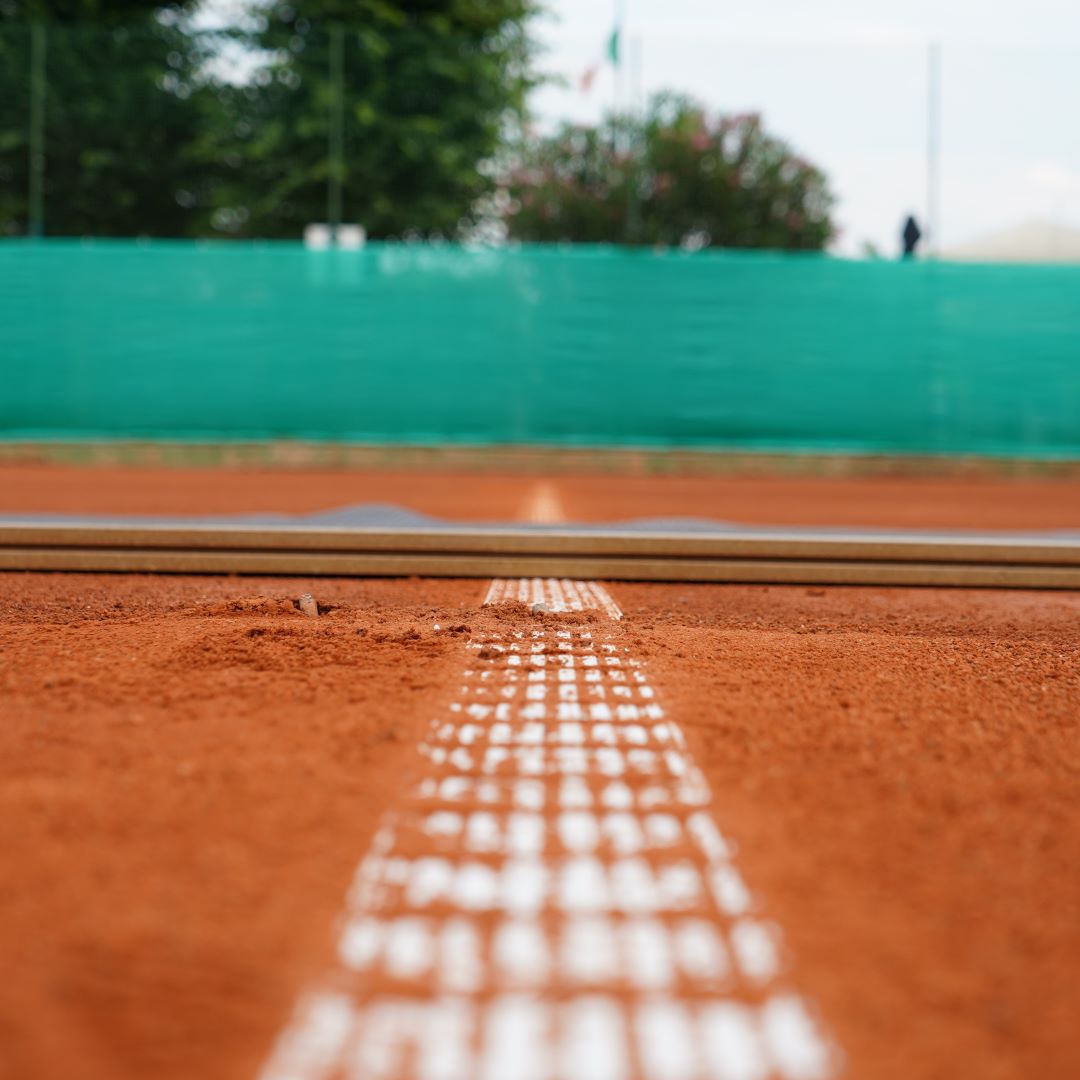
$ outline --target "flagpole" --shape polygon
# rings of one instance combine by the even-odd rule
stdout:
[[[613,63],[613,112],[618,115],[622,103],[623,59],[623,28],[625,23],[626,7],[626,0],[615,0],[613,41],[614,45],[614,54],[611,58]]]
[[[927,128],[927,210],[928,252],[931,258],[939,257],[941,248],[940,191],[941,128],[941,48],[939,44],[931,42],[928,49],[928,105]]]
[[[640,119],[644,119],[645,109],[645,100],[643,88],[642,63],[642,40],[640,35],[634,35],[630,43],[631,50],[630,57],[630,100],[632,113]]]

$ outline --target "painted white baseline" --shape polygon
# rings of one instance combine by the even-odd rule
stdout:
[[[708,810],[710,792],[677,724],[667,717],[640,661],[604,631],[544,619],[537,629],[475,636],[455,699],[433,723],[420,749],[428,764],[418,788],[383,824],[356,874],[340,921],[335,962],[316,985],[303,992],[261,1075],[261,1080],[825,1080],[838,1074],[840,1056],[793,985],[780,931],[764,917],[733,861],[733,849]],[[493,581],[486,602],[544,602],[552,612],[601,609],[616,619],[622,614],[603,588],[590,582],[525,579]]]

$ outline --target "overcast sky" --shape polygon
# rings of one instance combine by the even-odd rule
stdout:
[[[837,217],[844,233],[838,250],[856,254],[867,240],[892,253],[906,211],[926,216],[927,43],[940,42],[942,59],[942,245],[947,246],[1036,218],[1080,226],[1080,6],[1073,0],[1026,0],[1022,4],[991,0],[741,0],[626,0],[625,39],[640,38],[644,93],[668,87],[689,92],[717,111],[761,110],[767,126],[828,171],[838,198]],[[569,80],[568,87],[548,86],[534,94],[533,109],[544,125],[562,118],[591,122],[612,105],[616,92],[612,69],[604,68],[587,96],[578,89],[581,74],[601,56],[614,20],[615,0],[546,0],[549,12],[535,27],[544,48],[542,70]]]

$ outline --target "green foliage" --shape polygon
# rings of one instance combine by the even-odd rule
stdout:
[[[196,152],[202,123],[210,101],[198,73],[204,58],[199,41],[185,31],[180,6],[93,2],[20,5],[8,0],[0,14],[49,15],[44,31],[45,232],[52,235],[191,235],[196,223],[190,211],[203,170]],[[0,100],[9,104],[0,114],[0,235],[27,231],[31,65],[31,29],[28,21],[0,19]]]
[[[477,202],[495,187],[487,163],[522,120],[532,47],[525,28],[534,0],[324,0],[293,4],[253,2],[240,27],[213,34],[194,31],[189,17],[194,4],[147,4],[125,0],[0,0],[0,235],[27,232],[32,21],[42,20],[47,32],[45,115],[45,233],[51,235],[253,236],[298,237],[306,222],[328,220],[328,182],[334,174],[342,191],[343,220],[361,222],[373,236],[453,235],[473,222]],[[340,79],[331,80],[331,41],[339,42]],[[341,155],[332,158],[332,124],[340,117]],[[240,57],[239,72],[228,73],[226,60]]]
[[[362,223],[373,237],[456,237],[486,217],[480,207],[506,205],[509,235],[522,239],[820,249],[832,236],[831,200],[823,174],[763,130],[757,116],[711,118],[688,98],[658,96],[643,121],[613,116],[597,129],[567,127],[553,137],[525,144],[521,132],[533,47],[526,30],[537,0],[253,0],[239,27],[218,34],[193,30],[193,3],[151,4],[125,0],[0,0],[0,235],[27,232],[32,24],[45,26],[45,232],[50,235],[298,237],[306,222],[330,220],[340,208],[341,220]],[[501,204],[494,160],[507,157],[506,146],[522,147]]]
[[[46,20],[53,23],[78,22],[106,23],[115,25],[137,23],[163,11],[178,11],[195,6],[190,0],[169,3],[158,0],[151,2],[144,0],[0,0],[0,20]]]
[[[391,3],[380,0],[323,0],[317,3],[278,3],[253,9],[254,28],[244,42],[266,60],[253,83],[221,94],[223,114],[215,152],[230,163],[217,198],[219,227],[238,235],[297,236],[305,222],[328,220],[328,182],[335,167],[342,191],[342,220],[362,223],[372,237],[454,235],[472,222],[477,201],[495,186],[485,165],[523,115],[531,47],[524,26],[533,9],[532,0],[433,0],[423,3]],[[336,88],[331,78],[333,35],[339,35],[341,67],[340,104],[342,143],[339,163],[330,157]]]
[[[555,135],[526,143],[509,172],[506,223],[510,236],[521,240],[624,243],[670,246],[820,250],[835,233],[829,212],[833,201],[823,172],[765,131],[757,114],[710,117],[700,105],[680,95],[657,95],[643,120],[613,115],[597,128],[566,125]]]
[[[27,231],[29,152],[30,80],[30,33],[28,24],[8,26],[0,18],[0,236],[23,233]]]

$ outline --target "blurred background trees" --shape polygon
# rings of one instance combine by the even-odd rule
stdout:
[[[829,213],[833,201],[823,172],[794,152],[784,141],[766,133],[759,115],[710,116],[700,104],[680,95],[665,94],[654,97],[643,119],[612,115],[599,128],[566,125],[555,134],[530,141],[521,150],[509,172],[510,205],[505,218],[510,237],[527,241],[579,241],[682,246],[693,249],[708,246],[810,250],[823,249],[835,232]]]
[[[30,215],[30,145],[36,49],[40,80],[44,158],[42,201],[47,210],[46,231],[54,235],[129,236],[142,234],[176,236],[197,235],[200,226],[190,212],[205,171],[198,151],[211,101],[199,71],[206,58],[200,40],[185,30],[186,4],[150,5],[129,0],[65,0],[37,3],[0,0],[0,235],[27,233]]]
[[[118,0],[0,0],[0,235],[27,234],[32,222],[31,143],[35,112],[44,152],[39,189],[46,235],[298,238],[309,221],[357,222],[373,237],[449,237],[501,231],[520,240],[819,249],[832,237],[831,198],[823,173],[764,130],[758,116],[712,116],[690,99],[666,94],[654,99],[644,117],[612,116],[597,128],[565,127],[553,135],[525,139],[526,94],[535,83],[530,25],[540,0],[251,0],[228,27],[210,28],[197,2],[163,4]]]
[[[30,3],[0,0],[0,235],[23,235],[29,229],[29,171],[35,36],[44,44],[45,233],[50,235],[298,237],[306,223],[336,218],[363,223],[372,236],[454,236],[473,221],[480,198],[496,189],[489,161],[520,124],[530,81],[531,46],[526,30],[533,0],[307,0],[302,4],[252,2],[237,26],[213,33],[199,28],[196,3],[155,4],[93,0]]]
[[[261,62],[250,84],[221,94],[224,122],[217,130],[219,148],[234,166],[219,194],[234,234],[297,237],[306,222],[336,219],[362,223],[372,237],[455,235],[474,220],[478,201],[496,187],[488,164],[504,141],[515,136],[524,114],[532,51],[526,25],[535,8],[531,0],[430,0],[400,4],[377,0],[306,0],[302,3],[277,2],[257,8],[243,43]]]

